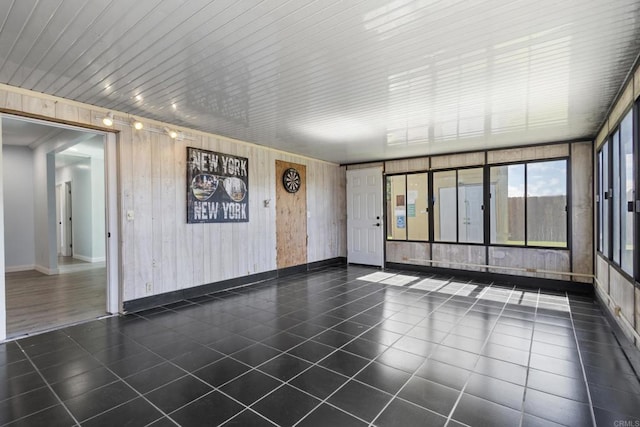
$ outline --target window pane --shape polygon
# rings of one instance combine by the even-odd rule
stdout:
[[[434,240],[441,241],[455,242],[457,234],[456,225],[457,210],[456,209],[456,171],[444,171],[433,173],[434,203]]]
[[[602,163],[603,191],[604,189],[602,204],[602,234],[603,232],[602,241],[602,252],[605,256],[609,257],[609,213],[610,209],[609,204],[610,197],[609,192],[609,141],[603,145],[602,152],[603,156]],[[605,194],[607,198],[604,198]]]
[[[527,179],[527,199],[526,203],[527,217],[527,244],[537,246],[550,246],[567,247],[567,214],[566,210],[567,202],[567,160],[558,161],[528,163],[526,167]]]
[[[395,176],[387,176],[387,238],[397,240],[406,240],[407,233],[406,214],[406,194],[405,175],[399,175]]]
[[[484,243],[483,205],[483,168],[477,168],[475,169],[466,169],[458,171],[458,228],[459,242],[480,243]]]
[[[621,193],[620,170],[620,143],[619,132],[615,132],[612,139],[613,147],[612,159],[613,175],[613,198],[612,203],[613,209],[612,213],[613,231],[613,261],[620,264],[620,209]]]
[[[428,240],[429,236],[427,203],[428,199],[428,174],[424,173],[407,175],[407,210],[408,240]]]
[[[490,202],[490,243],[517,245],[524,245],[524,232],[525,228],[524,219],[525,200],[524,195],[525,188],[524,181],[524,174],[525,168],[524,164],[493,167],[490,170],[490,191],[491,195]]]
[[[598,154],[598,184],[597,195],[598,229],[598,250],[603,253],[603,236],[604,232],[603,223],[603,207],[605,204],[604,194],[605,190],[603,178],[603,169],[604,165],[603,160],[603,155],[604,150],[601,150]]]
[[[635,188],[633,161],[633,125],[632,114],[630,111],[620,124],[621,162],[620,174],[621,172],[622,194],[620,208],[622,213],[621,220],[621,268],[629,274],[633,275],[634,226],[633,221],[633,205],[635,198],[634,188]],[[628,206],[632,208],[630,213]]]

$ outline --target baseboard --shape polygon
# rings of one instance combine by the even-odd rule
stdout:
[[[449,275],[480,281],[490,281],[506,285],[516,285],[521,287],[563,292],[593,296],[594,294],[594,286],[589,283],[576,282],[570,281],[522,276],[504,274],[488,272],[475,271],[426,266],[410,264],[394,263],[386,263],[384,268],[411,271],[415,271],[427,273]]]
[[[57,269],[52,269],[45,267],[37,265],[35,265],[34,268],[37,271],[47,275],[54,275],[59,274],[59,270],[56,268]]]
[[[75,254],[71,257],[85,262],[91,263],[104,262],[106,261],[106,257],[88,257],[83,255],[77,254]]]
[[[33,270],[36,268],[35,263],[30,265],[9,266],[5,266],[5,270],[4,270],[6,273],[17,272]]]
[[[125,313],[137,312],[187,299],[225,290],[242,287],[249,286],[269,280],[275,279],[313,270],[319,268],[336,265],[346,265],[346,258],[342,257],[329,259],[291,267],[244,276],[193,287],[136,299],[123,302],[123,309]]]

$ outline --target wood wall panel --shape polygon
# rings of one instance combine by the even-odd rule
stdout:
[[[571,210],[571,228],[577,230],[572,235],[572,247],[579,250],[572,250],[572,258],[573,272],[584,274],[593,274],[593,249],[594,245],[593,232],[594,217],[593,194],[593,182],[594,176],[592,167],[584,167],[593,163],[592,153],[593,145],[589,142],[571,144],[571,198],[570,202]],[[573,280],[591,283],[591,278],[576,278]]]
[[[438,243],[432,244],[432,259],[439,262],[432,265],[436,267],[476,271],[486,271],[486,268],[474,266],[477,265],[482,265],[486,264],[485,257],[485,246]],[[460,264],[471,264],[465,266]]]
[[[569,144],[550,144],[552,145],[547,145],[524,147],[509,149],[489,151],[487,155],[487,163],[489,164],[515,162],[531,160],[539,160],[550,159],[569,156]]]
[[[610,129],[615,128],[626,112],[631,106],[633,102],[634,98],[634,93],[633,81],[629,81],[624,89],[621,94],[614,107],[611,111],[610,115],[608,119]]]
[[[570,265],[570,255],[568,250],[552,249],[497,247],[489,247],[489,255],[488,264],[496,266],[525,268],[535,270],[541,270],[559,272],[571,272]],[[529,272],[525,271],[519,271],[496,268],[490,268],[489,271],[501,274],[507,274],[562,280],[570,280],[570,276],[533,271]]]
[[[635,287],[614,268],[610,268],[609,276],[610,278],[610,294],[614,302],[620,307],[621,315],[625,317],[626,320],[632,324],[635,316],[634,312],[635,308],[634,297]]]
[[[431,254],[430,253],[430,244],[425,242],[412,242],[386,241],[386,258],[387,262],[423,265],[430,265]]]
[[[276,160],[275,167],[276,189],[276,230],[277,264],[278,269],[301,265],[307,263],[307,189],[306,166],[286,161]],[[294,168],[299,172],[301,181],[300,189],[295,193],[290,193],[283,187],[282,178],[284,171],[289,168]]]
[[[480,166],[485,164],[485,155],[483,151],[476,152],[437,156],[431,157],[431,169],[442,169],[462,167],[473,166]]]
[[[143,131],[134,131],[130,126],[116,125],[113,130],[119,131],[117,144],[119,189],[120,267],[124,301],[276,269],[275,160],[283,160],[306,165],[310,173],[306,185],[314,190],[307,194],[311,216],[308,226],[310,252],[309,262],[346,256],[346,210],[345,167],[189,129],[181,129],[188,138],[182,141],[174,140],[163,134],[150,131],[148,127],[174,126],[141,118],[145,125]],[[250,221],[246,223],[224,224],[186,224],[186,146],[202,147],[209,150],[238,155],[249,158],[249,173]],[[0,109],[22,112],[93,128],[103,128],[99,118],[106,114],[106,110],[88,105],[0,84]],[[114,111],[115,118],[126,122],[129,115]],[[127,211],[134,211],[134,220],[127,220]],[[146,282],[151,282],[152,292],[146,292]]]

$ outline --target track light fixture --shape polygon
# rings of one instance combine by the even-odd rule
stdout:
[[[105,126],[109,126],[109,127],[113,126],[114,122],[114,117],[112,112],[108,112],[104,118],[103,117],[102,122]]]
[[[178,137],[178,132],[174,130],[170,129],[166,127],[164,129],[165,132],[170,138],[175,139]]]
[[[132,118],[130,122],[133,128],[137,130],[142,130],[144,126],[142,122],[136,119]]]

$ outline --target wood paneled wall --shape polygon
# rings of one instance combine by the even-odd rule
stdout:
[[[119,131],[117,146],[118,158],[121,276],[124,301],[276,269],[275,182],[275,160],[281,160],[303,164],[307,167],[307,208],[310,214],[308,221],[308,263],[346,256],[346,210],[345,167],[189,129],[181,129],[188,139],[180,141],[150,130],[135,131],[129,126],[115,124],[115,130]],[[186,224],[186,149],[187,145],[247,157],[249,161],[249,205],[250,219],[248,223]],[[104,130],[99,119],[107,111],[96,107],[7,86],[0,84],[0,111],[42,118]],[[160,128],[170,125],[141,118],[148,127]],[[117,120],[128,124],[128,115],[114,112]],[[126,220],[129,210],[134,214],[133,220]],[[151,283],[152,292],[146,292],[146,283]]]

